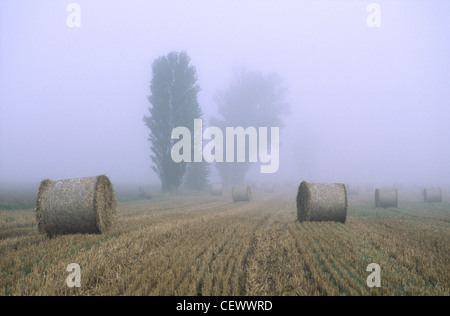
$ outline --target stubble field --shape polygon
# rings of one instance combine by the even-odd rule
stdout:
[[[425,204],[418,199],[400,200],[398,208],[379,209],[374,207],[372,196],[349,196],[349,211],[346,224],[330,222],[298,222],[296,215],[295,189],[287,194],[255,194],[251,202],[233,203],[231,197],[191,196],[164,197],[147,201],[118,203],[118,224],[104,235],[74,235],[60,236],[50,239],[38,232],[35,215],[32,210],[0,211],[0,295],[228,295],[257,296],[276,295],[450,295],[450,205],[447,201],[437,204]],[[68,288],[66,281],[69,274],[66,270],[69,263],[77,263],[81,268],[81,287]],[[365,281],[370,273],[365,270],[370,263],[377,263],[381,269],[381,287],[369,288]]]

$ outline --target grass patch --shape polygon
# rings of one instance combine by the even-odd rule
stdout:
[[[23,210],[34,209],[35,207],[35,202],[27,201],[22,201],[18,202],[0,202],[0,210]]]

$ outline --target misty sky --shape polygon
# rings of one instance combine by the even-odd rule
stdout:
[[[280,168],[277,175],[267,175],[268,179],[289,178],[295,181],[353,182],[389,185],[396,182],[433,185],[450,183],[450,0],[399,1],[289,1],[285,0],[121,1],[80,0],[76,1],[37,1],[1,0],[0,5],[0,183],[40,182],[44,178],[58,179],[105,174],[115,183],[158,183],[159,179],[151,169],[148,131],[142,120],[150,105],[148,99],[152,64],[155,59],[172,51],[186,51],[197,70],[200,85],[199,102],[206,120],[218,112],[214,97],[218,90],[226,90],[232,77],[233,68],[244,66],[265,73],[276,72],[289,90],[286,99],[290,106],[290,114],[284,118],[286,127],[281,131]],[[366,6],[372,2],[379,3],[381,10],[381,28],[368,28]],[[77,2],[81,9],[81,27],[67,27],[67,4]]]

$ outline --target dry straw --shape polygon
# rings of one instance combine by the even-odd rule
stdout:
[[[346,188],[344,184],[334,183],[310,183],[303,181],[298,188],[297,199],[297,216],[299,221],[332,221],[345,223],[347,214],[348,205]]]
[[[439,188],[425,188],[423,192],[424,202],[430,202],[428,203],[438,202],[438,203],[442,202],[442,190]]]
[[[251,199],[252,194],[250,186],[242,186],[240,187],[233,187],[232,190],[232,194],[233,200],[234,202],[245,201],[250,201]]]
[[[398,193],[396,189],[376,189],[375,192],[375,206],[384,208],[391,207],[398,207]]]
[[[116,201],[112,185],[108,177],[104,175],[99,176],[69,179],[55,181],[49,180],[43,180],[40,185],[36,203],[36,216],[38,223],[38,228],[41,233],[45,233],[50,237],[57,235],[81,233],[103,233],[110,229],[114,223],[116,218]]]
[[[210,187],[210,195],[215,196],[222,196],[223,194],[223,185],[221,184],[211,184]]]

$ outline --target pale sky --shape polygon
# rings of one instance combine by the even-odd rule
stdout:
[[[41,1],[3,0],[0,4],[0,183],[38,183],[44,178],[57,179],[107,174],[113,183],[160,183],[151,167],[148,131],[141,118],[148,113],[152,63],[155,59],[172,51],[186,51],[197,70],[200,88],[199,101],[206,121],[218,112],[213,95],[228,87],[234,67],[243,66],[265,73],[276,72],[289,90],[285,100],[290,104],[290,114],[283,119],[286,126],[281,132],[280,169],[272,178],[311,181],[373,183],[387,185],[398,182],[413,184],[450,184],[450,1],[442,0],[351,1],[221,0],[110,1]],[[65,21],[70,13],[65,9],[72,2],[80,6],[80,27],[69,27]],[[369,27],[367,6],[371,3],[379,3],[381,27]],[[249,177],[260,176],[251,171]]]

